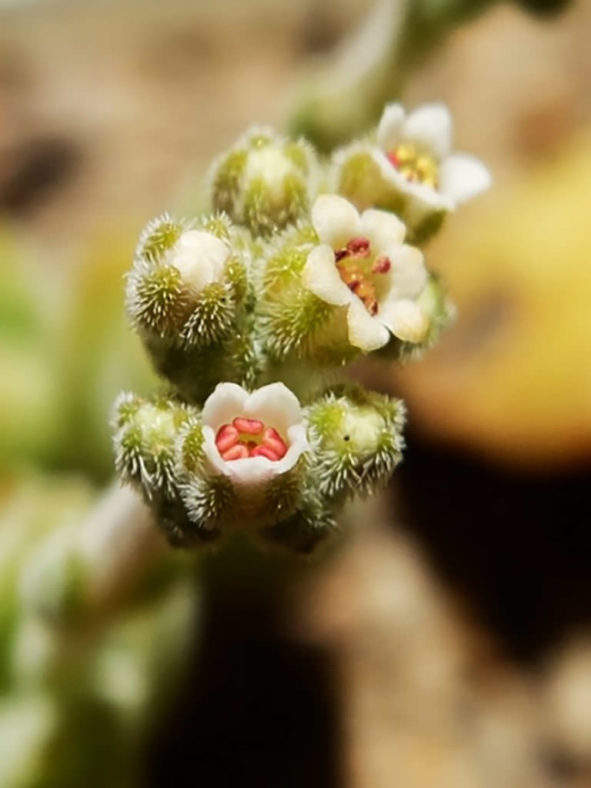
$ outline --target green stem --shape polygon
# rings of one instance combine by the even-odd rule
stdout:
[[[289,124],[292,133],[305,136],[321,150],[328,151],[364,133],[378,119],[385,103],[399,97],[408,74],[420,65],[453,29],[499,0],[380,0],[369,14],[364,24],[326,59],[311,70],[300,89]]]

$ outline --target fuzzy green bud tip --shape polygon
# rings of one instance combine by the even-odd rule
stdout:
[[[362,388],[345,387],[327,393],[322,399],[310,406],[308,416],[317,465],[312,471],[319,482],[319,490],[330,499],[359,492],[368,493],[380,483],[386,481],[400,460],[403,446],[402,430],[404,423],[404,410],[401,402],[383,395],[366,392]]]
[[[128,279],[126,304],[131,321],[145,341],[158,369],[166,367],[170,353],[176,349],[201,349],[221,341],[230,334],[238,318],[237,312],[247,293],[247,277],[244,256],[247,252],[243,240],[234,234],[234,229],[226,216],[220,214],[202,218],[189,229],[185,222],[176,222],[167,216],[150,223],[144,232],[139,247],[143,254],[137,257]],[[159,239],[157,244],[151,242],[155,238]],[[175,232],[169,230],[174,224]]]
[[[162,399],[152,403],[135,398],[133,411],[126,395],[122,395],[115,409],[114,423],[115,427],[114,442],[116,466],[123,480],[139,487],[149,500],[163,490],[171,490],[174,486],[175,461],[174,448],[177,434],[189,416],[186,408],[170,400]]]
[[[292,142],[270,130],[255,130],[242,137],[231,150],[219,157],[212,170],[211,200],[215,210],[224,210],[237,223],[246,227],[256,235],[267,236],[297,221],[309,207],[311,194],[316,178],[317,165],[313,150],[303,141]]]

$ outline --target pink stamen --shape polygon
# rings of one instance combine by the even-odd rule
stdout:
[[[230,461],[251,457],[262,456],[273,461],[281,460],[287,452],[288,447],[276,429],[272,427],[266,427],[262,421],[245,417],[236,417],[231,424],[225,424],[218,430],[215,441],[218,450],[223,460]],[[249,439],[251,435],[254,439]]]
[[[238,442],[237,444],[233,446],[224,452],[219,452],[223,460],[229,461],[247,458],[249,455],[249,451],[247,446]]]
[[[215,443],[221,455],[239,442],[239,434],[237,429],[233,426],[229,424],[226,424],[219,429],[216,436]]]
[[[284,457],[287,452],[287,446],[277,431],[271,427],[265,429],[263,436],[263,440],[261,445],[269,448],[277,455],[277,459]]]
[[[264,428],[264,424],[260,420],[243,417],[238,417],[233,420],[232,424],[238,432],[250,435],[256,435],[262,432]]]
[[[393,152],[390,152],[386,154],[390,162],[394,167],[398,169],[401,163],[397,155]]]
[[[271,446],[265,444],[261,444],[254,449],[250,454],[251,457],[256,457],[261,456],[273,461],[277,461],[281,458],[274,450]]]
[[[367,238],[359,237],[354,237],[347,243],[346,248],[351,255],[358,257],[367,257],[370,253],[370,242]]]
[[[371,269],[372,273],[380,274],[384,274],[390,271],[392,265],[390,260],[387,256],[383,256],[376,259]]]
[[[342,248],[334,251],[335,258],[335,262],[338,263],[343,260],[351,257],[358,258],[368,257],[370,253],[370,242],[367,238],[359,237],[354,237]]]

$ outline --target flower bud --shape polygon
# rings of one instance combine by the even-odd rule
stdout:
[[[258,313],[260,318],[260,328],[265,351],[275,361],[284,361],[292,355],[297,359],[315,358],[317,348],[313,338],[329,323],[334,310],[331,305],[322,301],[303,286],[302,273],[310,253],[319,240],[311,223],[288,230],[267,249],[262,268],[262,280],[259,295]],[[339,360],[341,347],[333,342],[329,353]]]
[[[379,394],[367,392],[359,387],[347,387],[343,386],[328,391],[321,399],[308,407],[306,414],[313,451],[310,472],[317,486],[318,493],[329,501],[356,494],[367,494],[380,484],[386,482],[400,460],[404,443],[402,434],[405,418],[405,411],[402,401]]]
[[[151,403],[131,394],[121,394],[115,404],[113,422],[115,430],[114,439],[116,467],[123,481],[137,486],[148,500],[176,495],[176,467],[175,442],[180,428],[188,418],[188,410],[179,403],[163,398]]]
[[[128,279],[126,303],[131,321],[149,346],[162,345],[187,351],[201,349],[221,340],[230,334],[235,324],[237,308],[246,295],[246,268],[244,246],[238,242],[230,222],[223,217],[204,218],[191,227],[166,215],[150,223],[141,235],[133,268]]]
[[[254,128],[248,132],[227,152],[221,155],[214,164],[211,174],[211,201],[215,210],[226,212],[235,223],[247,227],[254,235],[267,236],[297,221],[309,207],[310,196],[317,182],[317,165],[314,152],[304,140],[291,141],[269,129]]]

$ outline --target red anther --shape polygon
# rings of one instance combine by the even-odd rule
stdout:
[[[284,457],[287,452],[287,447],[284,441],[276,430],[271,427],[267,427],[263,433],[262,446],[269,448],[277,455],[277,459]]]
[[[400,164],[400,161],[398,157],[394,152],[391,152],[386,154],[390,162],[395,168],[399,168]]]
[[[250,457],[256,457],[261,456],[266,458],[272,461],[276,461],[282,458],[275,452],[271,446],[264,444],[260,444],[251,452]]]
[[[249,451],[246,445],[242,444],[236,444],[224,452],[220,452],[222,459],[226,461],[238,460],[241,459],[248,458],[249,454]]]
[[[359,237],[354,237],[347,243],[346,248],[351,254],[357,257],[367,257],[370,253],[370,242],[367,238]]]
[[[376,259],[371,269],[372,273],[380,274],[384,274],[390,271],[392,266],[391,262],[389,258],[385,256],[382,256]]]
[[[334,254],[335,256],[335,262],[338,262],[337,263],[343,259],[348,257],[350,253],[348,249],[346,248],[341,248],[343,249],[335,250]]]
[[[243,417],[236,417],[232,423],[239,433],[251,435],[256,435],[262,432],[264,428],[264,424],[260,420]]]
[[[233,425],[227,424],[221,427],[218,431],[215,440],[216,446],[221,455],[222,454],[237,444],[239,439],[239,434],[237,429]]]

